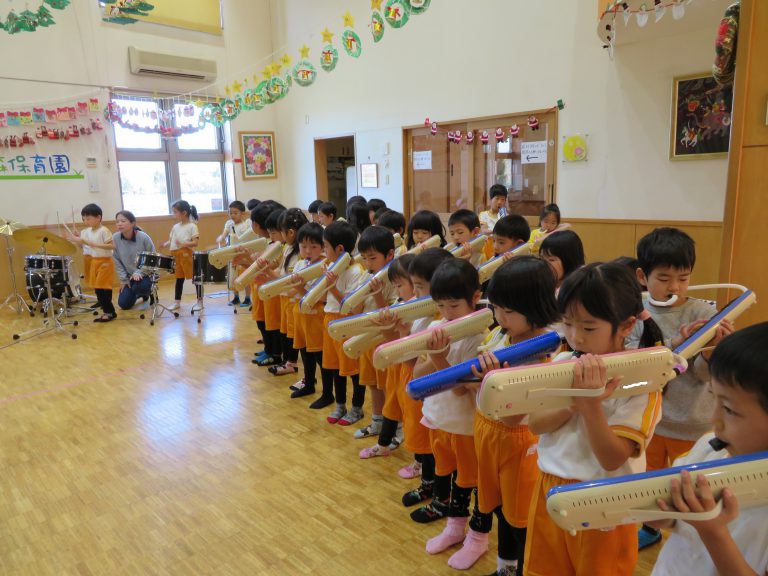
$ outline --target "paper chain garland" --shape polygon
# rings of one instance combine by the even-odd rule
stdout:
[[[198,121],[197,126],[192,124],[179,126],[174,125],[174,120],[177,116],[175,112],[166,110],[151,113],[151,119],[156,120],[157,124],[153,126],[142,126],[137,123],[129,121],[125,118],[134,114],[134,110],[111,101],[104,110],[104,116],[107,121],[133,131],[150,134],[159,134],[163,138],[176,138],[184,134],[191,134],[199,131],[206,127],[204,123]],[[194,106],[189,104],[184,108],[183,115],[189,117],[194,117]]]
[[[0,20],[0,27],[10,34],[15,34],[19,32],[33,32],[39,27],[48,27],[56,23],[51,12],[46,8],[46,4],[54,9],[61,10],[65,9],[69,4],[71,0],[44,0],[35,12],[27,9],[17,15],[14,10],[11,10],[4,21]]]

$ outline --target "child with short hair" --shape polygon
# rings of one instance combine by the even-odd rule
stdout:
[[[113,256],[113,240],[112,233],[102,224],[103,212],[98,205],[91,203],[82,208],[81,215],[86,227],[81,231],[74,230],[70,239],[82,247],[84,255],[88,256],[89,264],[87,268],[88,272],[88,283],[94,289],[99,307],[104,313],[93,322],[101,323],[113,321],[117,316],[112,300],[112,289],[115,266]]]
[[[522,216],[516,214],[512,214],[498,219],[492,230],[493,240],[493,252],[494,256],[499,256],[506,253],[527,243],[530,237],[530,227],[526,219]]]
[[[502,184],[493,184],[489,190],[489,209],[480,213],[479,217],[481,232],[488,235],[492,233],[497,222],[506,215],[506,206],[508,191],[506,187]]]
[[[408,226],[408,234],[406,244],[408,250],[436,235],[441,238],[440,247],[445,246],[445,229],[439,216],[434,212],[427,210],[420,210],[411,217]]]
[[[325,276],[330,287],[326,295],[324,322],[322,367],[332,373],[334,384],[336,407],[327,418],[328,423],[346,426],[355,423],[364,417],[363,406],[365,395],[365,387],[359,384],[359,363],[345,355],[341,343],[331,338],[327,328],[330,322],[341,318],[340,304],[346,294],[351,293],[363,283],[366,273],[362,268],[353,263],[340,276],[331,270],[326,271]],[[333,222],[324,229],[323,238],[327,265],[329,266],[346,251],[351,256],[358,235],[348,222]],[[351,376],[353,386],[352,407],[347,412],[346,403],[347,391],[346,376]]]
[[[317,209],[317,220],[323,227],[327,227],[337,219],[337,207],[331,202],[327,201],[320,204]]]
[[[467,209],[460,209],[450,215],[448,222],[448,230],[452,241],[459,249],[453,253],[458,257],[468,259],[471,264],[476,267],[480,265],[484,260],[484,256],[481,252],[473,253],[467,244],[481,233],[480,222],[477,214]]]
[[[738,331],[724,338],[711,355],[709,368],[711,373],[710,390],[716,402],[713,418],[714,432],[705,435],[697,441],[689,453],[675,461],[674,465],[684,465],[746,455],[768,451],[768,369],[765,359],[768,348],[768,323],[764,322]],[[740,511],[733,489],[727,486],[722,493],[723,512],[710,521],[662,521],[653,523],[658,527],[673,529],[657,559],[652,576],[682,575],[713,576],[719,574],[731,576],[742,575],[763,576],[768,573],[768,506],[764,505]],[[705,476],[694,479],[689,472],[682,472],[682,480],[671,479],[672,506],[659,499],[658,507],[675,512],[702,512],[714,509],[716,502]]]
[[[539,228],[532,230],[530,238],[531,250],[532,254],[538,254],[543,240],[550,234],[556,231],[563,230],[571,226],[566,223],[561,223],[561,213],[557,204],[552,203],[544,206],[540,214],[539,223]]]
[[[240,237],[247,233],[251,228],[250,220],[246,216],[246,207],[241,201],[235,200],[229,204],[228,211],[230,218],[225,222],[223,230],[216,240],[218,244],[222,244],[225,240],[231,246],[241,243]],[[237,289],[233,290],[234,294],[233,300],[227,304],[234,306],[247,307],[251,306],[250,291],[250,286],[245,286],[245,300],[241,303]],[[233,273],[236,275],[242,272],[242,268],[233,267]]]
[[[314,199],[309,205],[307,210],[310,215],[310,221],[318,223],[318,212],[319,206],[323,204],[323,201],[319,199]]]
[[[266,354],[253,360],[258,366],[265,367],[280,366],[283,362],[283,345],[280,331],[282,315],[282,306],[279,298],[273,298],[262,302],[264,313],[265,339],[265,346]],[[286,211],[284,208],[276,208],[270,212],[265,221],[265,225],[272,243],[283,243],[284,239],[280,227],[280,219]],[[260,285],[277,278],[278,270],[282,263],[283,256],[272,262],[261,274],[253,280]],[[285,247],[282,255],[285,256]]]
[[[540,246],[539,255],[549,263],[556,277],[556,284],[558,289],[569,275],[585,264],[585,256],[582,242],[576,233],[570,230],[566,230],[552,234],[545,239]]]
[[[178,200],[172,206],[173,214],[177,221],[172,228],[170,234],[170,240],[164,243],[162,247],[169,247],[175,261],[175,275],[176,279],[175,290],[175,302],[170,310],[176,310],[180,309],[184,279],[193,279],[193,249],[199,245],[199,233],[197,225],[198,215],[196,208],[183,200]],[[195,286],[198,304],[202,304],[201,286]]]
[[[538,450],[539,476],[529,514],[525,554],[526,574],[533,576],[549,576],[557,574],[632,576],[637,559],[637,528],[633,525],[618,526],[610,530],[581,532],[575,537],[559,528],[547,514],[546,493],[555,486],[645,471],[645,450],[660,415],[662,395],[658,392],[614,399],[610,397],[619,382],[616,378],[607,381],[605,367],[599,355],[623,351],[625,340],[639,319],[644,323],[641,346],[655,346],[661,339],[660,329],[644,312],[640,288],[627,267],[613,263],[593,263],[576,270],[565,280],[558,294],[558,311],[563,315],[566,340],[574,351],[557,355],[555,362],[579,356],[574,372],[573,389],[605,388],[606,392],[598,397],[575,397],[570,408],[535,412],[529,416],[529,429],[539,435]]]
[[[369,212],[370,225],[376,224],[375,219],[375,215],[377,211],[383,208],[386,208],[386,202],[381,199],[373,198],[368,200],[366,205]]]

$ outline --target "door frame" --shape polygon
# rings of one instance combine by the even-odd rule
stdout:
[[[342,134],[319,136],[313,138],[315,165],[316,187],[316,198],[324,201],[328,200],[327,141],[342,138],[352,138],[354,151],[355,163],[357,166],[357,141],[355,133],[342,133]]]

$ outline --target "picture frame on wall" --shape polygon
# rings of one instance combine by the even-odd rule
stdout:
[[[732,101],[732,86],[719,86],[710,72],[690,75],[673,78],[671,131],[670,138],[670,159],[679,160],[724,158],[728,155],[730,136]]]
[[[378,188],[378,163],[360,163],[361,187],[363,188]]]
[[[240,149],[242,172],[243,180],[249,180],[277,178],[277,163],[275,133],[270,131],[238,131],[238,138]]]

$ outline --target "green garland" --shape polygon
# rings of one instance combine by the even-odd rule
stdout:
[[[39,27],[47,27],[56,24],[52,14],[45,5],[47,4],[52,8],[59,10],[65,9],[69,4],[71,0],[44,0],[36,11],[25,10],[17,15],[13,9],[8,13],[5,21],[0,20],[0,27],[10,34],[15,34],[21,32],[33,32]]]

